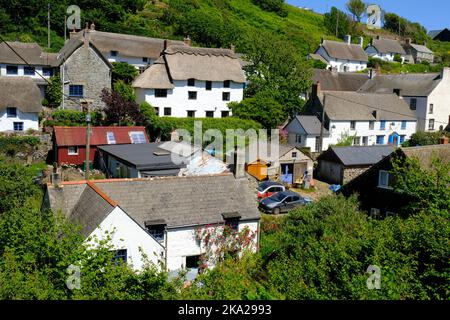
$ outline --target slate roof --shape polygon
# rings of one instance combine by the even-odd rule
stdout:
[[[395,94],[384,94],[353,92],[333,92],[329,91],[318,94],[322,105],[325,103],[325,110],[328,117],[333,120],[352,120],[359,121],[394,120],[401,121],[401,120],[416,121],[416,114],[411,110],[406,102]],[[372,113],[376,110],[376,116]]]
[[[424,45],[415,44],[412,43],[408,45],[410,46],[414,49],[419,52],[431,54],[433,54],[433,51],[432,51]]]
[[[154,220],[164,220],[169,228],[211,224],[223,222],[223,213],[236,212],[241,216],[241,220],[260,220],[260,215],[254,198],[254,193],[247,179],[235,179],[232,174],[217,175],[139,179],[94,180],[89,182],[94,188],[87,186],[85,181],[63,183],[59,189],[49,185],[47,191],[49,196],[51,208],[55,211],[61,206],[63,211],[75,221],[79,221],[83,226],[85,234],[95,229],[116,204],[141,226],[145,227],[145,221]],[[77,203],[71,210],[64,203]],[[84,204],[90,199],[91,207]],[[80,185],[85,187],[80,194]],[[96,191],[98,195],[93,194],[92,191]]]
[[[184,167],[186,165],[180,164],[175,164],[172,160],[172,153],[159,147],[165,143],[161,142],[159,143],[135,144],[107,145],[99,146],[98,149],[123,161],[135,167],[140,171],[147,170],[177,169]]]
[[[320,69],[314,69],[313,79],[313,83],[320,82],[321,90],[332,91],[356,91],[367,82],[369,78],[367,74],[344,72],[336,72],[328,70]]]
[[[341,163],[345,166],[354,166],[371,165],[377,163],[385,157],[391,154],[395,149],[395,147],[387,145],[380,146],[346,146],[342,147],[334,146],[330,147],[323,155],[319,156],[319,160],[322,158],[327,157],[326,153],[333,153]]]
[[[434,39],[434,37],[435,37],[443,31],[446,29],[441,29],[439,30],[431,30],[428,32],[428,36]]]
[[[361,46],[357,44],[348,44],[344,42],[333,41],[329,40],[324,40],[321,45],[326,51],[330,57],[335,58],[347,60],[368,62],[368,56]]]
[[[298,121],[302,127],[303,127],[307,134],[313,135],[317,135],[320,134],[321,128],[321,123],[317,116],[311,115],[297,115],[294,120]],[[325,135],[329,135],[328,129],[324,128],[323,129],[323,134]]]
[[[376,48],[378,52],[383,53],[397,53],[403,55],[407,54],[406,53],[401,44],[396,40],[384,38],[375,38],[373,39],[372,40],[371,45]]]
[[[15,51],[27,61],[30,65],[41,66],[57,66],[56,54],[43,52],[42,48],[36,43],[12,42],[8,42],[6,43],[14,49],[13,52],[4,42],[0,43],[0,63],[20,65],[26,64],[14,51]]]
[[[28,77],[0,77],[0,111],[4,110],[7,107],[15,107],[22,111],[22,112],[37,113],[41,112],[42,108],[42,104],[41,103],[42,99],[40,91],[38,87],[32,79]]]
[[[441,81],[441,75],[436,73],[431,73],[413,74],[409,73],[406,74],[377,75],[365,83],[359,90],[360,92],[381,93],[392,93],[394,89],[401,89],[401,95],[406,96],[428,96]]]
[[[149,140],[144,126],[129,127],[125,126],[109,126],[107,127],[97,126],[95,127],[91,127],[91,139],[90,143],[92,146],[101,145],[108,145],[107,134],[108,132],[112,132],[116,141],[116,144],[128,144],[132,143],[129,133],[132,132],[143,132],[147,143]],[[54,134],[56,141],[58,147],[65,146],[81,146],[86,144],[86,127],[74,127],[54,126]]]

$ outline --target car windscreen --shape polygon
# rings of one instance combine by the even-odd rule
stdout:
[[[277,193],[273,195],[269,198],[275,201],[280,202],[286,197],[284,194],[280,193]]]

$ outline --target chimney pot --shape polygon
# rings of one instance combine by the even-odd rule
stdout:
[[[411,38],[406,38],[405,40],[406,44],[409,44],[407,45],[411,44]]]
[[[235,52],[235,45],[233,44],[231,44],[230,49],[234,54]]]
[[[393,91],[393,93],[397,95],[399,98],[401,94],[401,89],[397,88],[394,88]]]
[[[191,44],[191,38],[190,40],[189,35],[187,35],[183,40],[184,44],[188,46],[192,45]]]

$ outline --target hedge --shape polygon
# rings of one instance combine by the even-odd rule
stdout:
[[[75,110],[55,110],[51,115],[50,119],[44,121],[44,126],[86,126],[86,113],[81,111]],[[94,111],[90,113],[91,115],[91,124],[95,126],[101,125],[103,119],[103,115],[100,112]]]

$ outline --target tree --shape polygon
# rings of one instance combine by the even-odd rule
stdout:
[[[332,7],[329,13],[324,13],[324,24],[330,33],[334,35],[339,38],[342,38],[350,33],[350,20],[348,16],[344,12],[339,10],[335,7]]]
[[[346,5],[348,11],[352,13],[355,20],[356,19],[359,23],[361,20],[361,18],[365,12],[366,8],[366,4],[363,1],[359,0],[349,0]]]
[[[258,5],[258,6],[264,10],[274,12],[283,17],[286,17],[288,13],[284,7],[284,0],[252,0],[254,4]]]
[[[114,83],[113,87],[114,91],[118,93],[125,101],[130,102],[135,102],[136,98],[135,92],[130,84],[128,84],[122,80],[119,80]]]
[[[51,77],[49,81],[50,83],[46,86],[45,93],[46,98],[43,100],[46,102],[44,106],[52,108],[57,108],[61,105],[62,99],[62,86],[61,79],[59,75],[55,75]]]
[[[113,66],[112,71],[112,81],[114,85],[117,81],[123,81],[123,83],[127,84],[131,84],[131,83],[139,73],[137,69],[133,66],[125,62],[113,62],[112,65]]]
[[[398,54],[395,54],[393,60],[396,62],[402,63],[403,61],[403,60],[400,54],[396,53]]]
[[[144,120],[139,110],[139,105],[132,101],[126,101],[118,92],[107,90],[109,89],[103,89],[101,95],[102,101],[107,105],[103,110],[106,116],[105,122],[109,125],[131,125],[140,124],[144,122]]]

